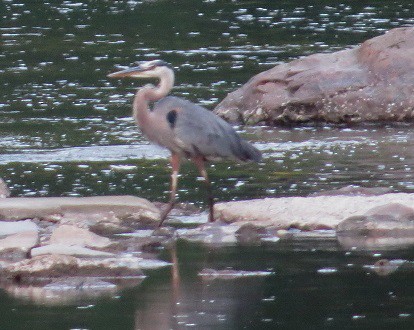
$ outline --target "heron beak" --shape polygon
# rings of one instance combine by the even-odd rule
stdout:
[[[147,77],[144,70],[141,66],[138,66],[129,68],[116,72],[112,73],[107,75],[108,78],[118,78],[131,77],[135,78],[136,77],[138,78],[143,77]]]

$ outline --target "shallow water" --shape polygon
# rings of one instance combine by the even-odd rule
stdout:
[[[214,1],[107,1],[95,2],[57,1],[4,1],[0,2],[1,24],[0,78],[3,83],[0,95],[0,174],[11,188],[13,196],[84,196],[118,194],[140,195],[157,202],[168,199],[169,181],[168,152],[149,144],[139,133],[130,117],[130,105],[137,82],[109,80],[105,76],[119,65],[128,65],[138,60],[161,58],[175,66],[177,81],[173,94],[184,97],[212,109],[228,93],[244,83],[254,74],[298,57],[318,52],[329,52],[354,46],[391,28],[413,24],[413,4],[409,1],[359,1],[345,4],[337,1],[228,2]],[[334,245],[312,250],[322,242],[305,241],[303,246],[276,244],[269,247],[230,247],[219,251],[184,245],[178,249],[182,278],[180,306],[172,303],[169,271],[155,271],[137,288],[108,299],[62,307],[42,307],[2,294],[0,309],[10,328],[147,328],[154,322],[163,322],[160,328],[189,327],[255,328],[288,327],[374,327],[384,321],[391,326],[409,327],[412,323],[413,302],[409,288],[409,271],[381,278],[362,267],[376,261],[372,254],[352,259]],[[260,164],[235,164],[227,162],[210,165],[209,172],[219,201],[282,196],[303,196],[352,184],[368,187],[388,187],[397,192],[413,192],[414,147],[412,125],[384,127],[366,127],[238,128],[241,134],[263,151],[264,159]],[[202,283],[196,275],[202,265],[217,268],[231,267],[244,270],[275,270],[275,275],[268,278],[247,279]],[[205,208],[205,198],[201,183],[193,180],[197,171],[189,164],[184,164],[180,181],[179,200]],[[390,258],[412,259],[412,250],[388,252]],[[320,273],[318,269],[336,269]]]

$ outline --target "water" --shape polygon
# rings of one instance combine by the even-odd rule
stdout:
[[[224,2],[218,1],[102,1],[98,2],[52,1],[4,1],[0,3],[1,25],[0,79],[3,83],[0,98],[0,173],[11,189],[13,196],[86,196],[116,194],[131,194],[144,196],[156,202],[168,199],[169,181],[168,152],[147,143],[137,130],[130,116],[130,103],[137,84],[132,81],[107,80],[106,74],[114,71],[117,65],[128,65],[138,60],[161,58],[174,65],[177,77],[174,94],[212,109],[229,92],[240,86],[253,75],[277,64],[317,52],[329,52],[350,47],[392,28],[413,24],[413,4],[409,1],[363,1],[344,3],[333,1]],[[119,296],[62,307],[42,307],[1,293],[2,328],[121,328],[148,328],[157,321],[161,328],[212,327],[216,328],[329,327],[374,327],[384,324],[394,327],[412,327],[413,302],[409,284],[410,271],[400,271],[383,278],[364,268],[378,259],[370,254],[350,257],[332,242],[307,241],[303,243],[276,243],[263,247],[231,247],[213,251],[197,246],[178,245],[181,280],[179,301],[172,295],[170,271],[154,271],[138,288],[126,290]],[[239,165],[227,162],[210,165],[209,171],[217,199],[224,201],[276,196],[300,196],[353,184],[368,187],[386,187],[398,192],[413,192],[414,149],[412,126],[401,126],[365,127],[238,128],[241,134],[263,151],[264,159],[260,164]],[[254,278],[203,283],[196,274],[204,267],[262,271],[270,269],[276,273],[268,278]],[[194,178],[197,174],[191,164],[184,164],[180,181],[179,200],[205,207],[204,191]],[[411,250],[389,251],[388,258],[412,260]]]

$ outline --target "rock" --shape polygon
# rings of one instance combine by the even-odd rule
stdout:
[[[179,238],[193,242],[197,242],[214,246],[220,246],[229,244],[233,244],[237,243],[236,233],[241,226],[237,224],[233,224],[227,225],[217,221],[213,223],[208,223],[193,229],[181,229],[177,230],[177,235]]]
[[[49,255],[45,256],[38,256],[15,263],[8,266],[4,269],[7,277],[12,277],[18,281],[22,281],[23,279],[37,277],[45,277],[50,278],[55,277],[76,275],[78,271],[78,267],[77,258],[71,256],[57,255]]]
[[[0,178],[0,198],[5,198],[10,196],[10,191],[3,179]]]
[[[46,218],[60,214],[80,214],[82,218],[87,214],[91,215],[98,214],[111,214],[120,219],[128,217],[129,219],[155,221],[159,220],[160,212],[152,203],[145,199],[133,196],[98,196],[94,197],[39,197],[27,198],[23,197],[13,198],[9,198],[0,200],[0,218],[11,220],[15,220],[31,218]]]
[[[24,232],[19,232],[15,234],[7,236],[6,238],[0,239],[0,252],[11,249],[17,249],[26,252],[28,251],[36,245],[37,245],[39,238],[38,231],[26,231]]]
[[[79,305],[80,302],[93,302],[102,297],[110,297],[117,293],[121,287],[131,287],[139,285],[143,280],[143,278],[137,278],[128,281],[126,286],[123,280],[121,285],[95,278],[81,277],[66,277],[51,280],[45,285],[24,285],[11,283],[1,286],[7,293],[14,298],[27,301],[33,304],[50,306],[61,305],[72,305],[75,303]]]
[[[274,275],[274,273],[269,271],[251,271],[237,270],[229,269],[221,270],[209,269],[207,268],[202,270],[197,274],[205,280],[213,280],[217,279],[228,280],[247,277],[261,277]]]
[[[77,277],[112,278],[116,279],[131,278],[144,278],[143,269],[155,269],[170,266],[170,263],[159,260],[148,259],[133,257],[121,256],[105,258],[77,258],[73,256],[54,254],[37,255],[30,259],[28,259],[6,266],[3,270],[5,277],[14,279],[20,283],[33,283],[47,279],[73,277]]]
[[[254,224],[246,224],[242,226],[236,231],[236,236],[239,243],[246,244],[257,244],[261,242],[261,240],[267,233],[266,229],[262,227],[253,225]]]
[[[88,268],[105,269],[108,271],[115,271],[121,269],[132,271],[140,271],[146,269],[156,269],[171,266],[171,263],[160,260],[132,257],[124,256],[122,257],[115,257],[100,259],[79,259],[78,264],[81,268]]]
[[[403,221],[414,221],[414,208],[406,206],[399,203],[387,203],[389,204],[382,205],[371,209],[367,211],[365,215],[373,218],[377,216],[382,217],[386,216],[395,218],[396,220]]]
[[[89,230],[69,225],[61,225],[54,230],[51,236],[50,240],[50,244],[76,245],[94,248],[103,248],[107,247],[112,244],[111,240],[108,238],[100,236],[89,231]]]
[[[407,260],[397,259],[392,260],[384,259],[380,259],[373,266],[369,267],[376,272],[378,275],[383,276],[387,276],[396,271],[403,265],[407,263]]]
[[[414,209],[405,205],[393,202],[375,207],[367,211],[364,215],[349,217],[337,225],[337,238],[342,247],[349,249],[353,249],[357,248],[366,250],[379,249],[393,249],[413,245],[414,243]]]
[[[277,124],[309,122],[309,121],[340,123],[407,121],[414,119],[414,27],[405,27],[391,30],[381,36],[368,40],[358,47],[327,54],[314,54],[275,67],[251,78],[244,86],[228,95],[215,109],[215,113],[230,121],[253,124],[261,122],[272,125]]]
[[[383,233],[389,231],[404,231],[406,234],[410,232],[414,238],[414,209],[399,203],[388,203],[388,204],[375,207],[369,210],[362,216],[349,217],[337,225],[337,232],[341,233],[346,232],[356,232],[362,235],[367,235],[374,232],[379,233]]]
[[[369,188],[351,185],[349,185],[338,189],[318,192],[312,194],[309,196],[337,196],[341,195],[356,196],[360,195],[365,196],[372,196],[381,195],[392,192],[392,188],[382,187],[377,187]]]
[[[29,220],[24,220],[26,221],[16,221],[12,222],[0,221],[0,236],[4,236],[14,234],[21,232],[28,232],[30,231],[37,232],[39,228],[38,227],[35,223]]]
[[[99,251],[87,248],[79,245],[57,244],[49,244],[44,246],[39,247],[31,249],[31,256],[33,257],[43,255],[52,255],[50,254],[59,255],[64,255],[84,257],[103,257],[114,256],[114,254],[107,252]]]
[[[347,218],[354,216],[364,215],[367,211],[375,207],[390,203],[399,203],[408,207],[414,205],[414,194],[402,193],[392,193],[375,196],[333,196],[299,197],[267,198],[254,200],[219,203],[215,204],[215,215],[216,219],[229,223],[237,222],[242,224],[248,222],[269,229],[287,229],[292,227],[304,230],[329,229],[335,229],[338,224]]]

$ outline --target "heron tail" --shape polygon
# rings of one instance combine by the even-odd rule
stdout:
[[[251,161],[258,162],[262,159],[262,155],[260,151],[255,147],[247,141],[241,140],[241,155],[240,159],[243,161]]]

